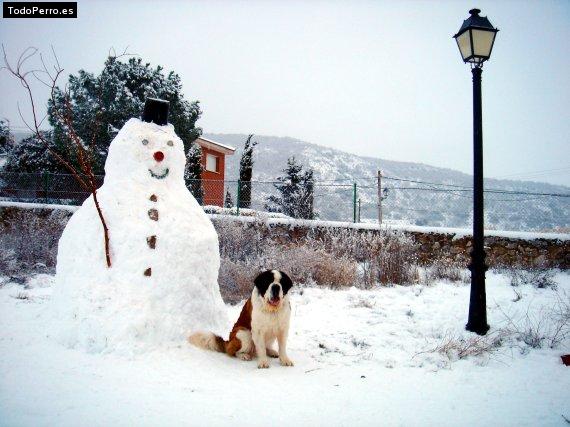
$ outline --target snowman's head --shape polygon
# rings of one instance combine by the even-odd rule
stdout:
[[[183,141],[175,134],[173,126],[169,124],[161,126],[132,118],[123,127],[110,144],[109,151],[105,166],[106,180],[119,181],[129,180],[147,184],[151,182],[176,182],[183,183],[185,160]]]

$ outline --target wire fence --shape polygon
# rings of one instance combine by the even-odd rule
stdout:
[[[470,227],[472,223],[473,191],[471,187],[451,184],[437,183],[389,177],[382,177],[380,185],[376,177],[350,178],[331,181],[318,181],[314,183],[311,200],[316,219],[325,220],[360,222],[378,222],[380,218],[385,224],[412,225],[440,227]],[[485,228],[506,230],[570,232],[570,194],[526,192],[509,189],[486,189],[485,194]],[[253,181],[249,183],[235,180],[216,181],[212,180],[197,180],[188,182],[188,187],[208,212],[223,212],[224,206],[233,214],[249,214],[251,210],[267,212],[270,208],[269,197],[279,195],[274,181]],[[80,205],[90,194],[82,189],[72,175],[44,173],[2,173],[0,175],[0,198],[5,200],[57,204]],[[102,185],[104,176],[96,176],[97,186]]]

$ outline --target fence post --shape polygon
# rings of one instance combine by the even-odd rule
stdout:
[[[361,221],[361,200],[362,199],[358,198],[358,223],[362,222]]]
[[[381,170],[378,170],[377,182],[378,192],[378,223],[380,227],[382,223],[382,186],[381,182],[382,174]]]
[[[44,187],[45,197],[45,203],[48,204],[49,202],[48,192],[49,190],[49,172],[44,171],[43,174]]]
[[[237,213],[236,213],[239,217],[240,210],[240,206],[241,188],[241,180],[238,179],[237,184],[237,194],[236,198],[237,208]]]
[[[356,181],[353,185],[353,222],[356,223],[357,221],[357,186]]]

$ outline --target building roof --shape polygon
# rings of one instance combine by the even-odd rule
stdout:
[[[209,148],[227,155],[233,155],[236,149],[233,147],[226,145],[220,143],[203,137],[200,137],[195,140],[201,147]]]

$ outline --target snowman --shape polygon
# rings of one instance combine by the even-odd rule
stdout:
[[[91,195],[70,219],[59,241],[56,274],[56,283],[52,300],[56,315],[56,335],[69,346],[85,348],[94,352],[123,350],[129,352],[175,343],[180,345],[192,330],[226,330],[227,319],[217,280],[220,261],[217,234],[211,222],[184,183],[185,157],[183,143],[167,120],[168,102],[149,98],[141,120],[132,117],[111,142],[105,166],[105,180],[96,193],[109,230],[112,267],[108,268],[105,261],[103,230]]]

